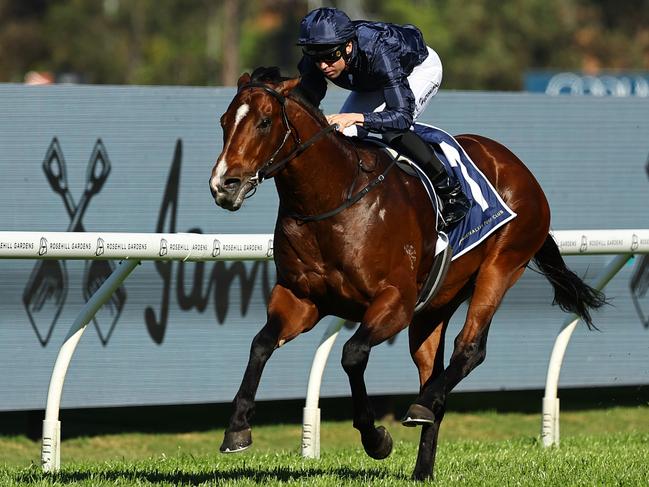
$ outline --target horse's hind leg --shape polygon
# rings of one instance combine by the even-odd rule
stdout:
[[[447,368],[433,381],[425,386],[412,407],[422,406],[429,409],[433,417],[443,413],[447,396],[456,385],[485,359],[487,335],[493,317],[506,292],[522,275],[530,256],[526,253],[509,251],[500,253],[482,265],[476,278],[475,289],[469,307],[465,324],[454,342],[454,350]]]
[[[426,313],[415,318],[409,328],[409,342],[411,355],[418,369],[421,391],[444,371],[444,341],[447,327],[451,317],[459,306],[468,296],[473,284],[468,284],[453,300],[441,309]],[[432,477],[435,460],[438,436],[445,409],[441,409],[431,422],[420,423],[422,427],[416,464],[412,477],[417,480],[423,480]],[[404,417],[404,426],[416,426],[418,422],[409,422]]]
[[[429,380],[434,380],[444,369],[444,337],[448,321],[437,323],[431,333],[429,326],[412,323],[409,329],[410,351],[419,372],[421,390]],[[436,452],[438,435],[444,413],[442,410],[432,423],[423,423],[420,438],[417,459],[413,475],[413,479],[422,480],[428,478],[432,475]]]
[[[234,408],[220,451],[224,453],[232,453],[244,450],[250,446],[252,442],[251,431],[249,422],[254,410],[254,400],[264,367],[274,350],[315,325],[319,318],[319,313],[315,305],[310,301],[297,298],[290,290],[276,284],[271,295],[268,307],[268,319],[266,324],[252,341],[249,359],[242,382],[233,402]]]
[[[408,306],[404,306],[401,292],[394,287],[388,287],[379,294],[367,310],[359,328],[343,347],[342,365],[349,379],[352,394],[354,418],[353,423],[354,427],[359,430],[364,448],[368,455],[376,459],[386,458],[392,451],[392,441],[390,435],[384,427],[375,428],[374,423],[374,414],[369,401],[364,380],[364,373],[369,357],[370,348],[380,343],[394,335],[407,326],[411,318],[406,309],[413,309],[413,302]]]

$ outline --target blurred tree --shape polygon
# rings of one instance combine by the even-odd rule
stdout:
[[[35,69],[44,70],[50,68],[46,64],[37,61],[46,58],[48,54],[48,47],[41,28],[44,16],[47,12],[47,4],[46,0],[18,2],[10,0],[0,0],[0,59],[0,81],[22,82],[25,72]]]
[[[224,0],[223,9],[223,17],[224,21],[223,28],[223,35],[224,39],[223,46],[223,56],[222,81],[224,85],[235,85],[240,74],[239,69],[239,41],[240,31],[239,26],[240,12],[238,0]]]
[[[578,0],[578,23],[574,33],[574,49],[581,54],[582,62],[582,68],[587,72],[594,74],[601,70],[646,70],[649,66],[649,1],[641,0],[621,2],[613,0]]]
[[[301,19],[307,12],[306,3],[302,0],[257,0],[249,9],[242,30],[242,66],[249,71],[258,66],[279,66],[283,73],[294,75],[298,72],[296,66],[301,55],[300,50],[295,45],[299,30],[299,23]]]
[[[208,55],[207,41],[210,24],[218,15],[217,9],[211,6],[212,2],[184,2],[172,0],[139,0],[135,2],[119,1],[116,7],[106,9],[107,2],[100,2],[84,0],[68,0],[50,8],[47,19],[47,31],[53,48],[52,60],[58,70],[81,72],[89,82],[102,83],[171,84],[215,84],[219,82],[217,74],[221,67],[217,61]]]
[[[551,66],[561,68],[578,64],[577,52],[565,49],[575,25],[573,21],[575,8],[570,0],[473,0],[469,2],[456,2],[452,0],[413,0],[406,2],[375,2],[373,10],[375,16],[399,23],[412,23],[421,29],[428,44],[440,54],[444,68],[443,88],[512,90],[520,88],[522,72],[534,67]]]
[[[440,53],[444,66],[444,88],[513,90],[520,88],[524,72],[531,69],[559,69],[582,70],[592,73],[602,70],[649,70],[649,0],[622,2],[615,0],[434,0],[210,0],[0,0],[0,81],[21,81],[28,70],[41,70],[61,73],[78,73],[83,81],[94,83],[176,84],[197,85],[234,84],[240,72],[261,65],[278,65],[286,74],[295,74],[301,51],[294,45],[300,20],[311,7],[324,5],[341,7],[353,17],[417,25],[423,32],[428,43]]]

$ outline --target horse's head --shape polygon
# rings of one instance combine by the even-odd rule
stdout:
[[[223,149],[212,170],[210,181],[210,189],[217,205],[232,211],[239,210],[246,196],[260,181],[259,171],[266,166],[282,151],[290,133],[290,126],[286,116],[285,97],[299,84],[299,78],[274,82],[264,78],[252,77],[246,72],[238,80],[238,91],[228,108],[220,119],[223,132]]]

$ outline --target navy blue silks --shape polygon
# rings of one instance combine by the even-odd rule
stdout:
[[[353,44],[353,50],[347,62],[347,68],[338,78],[331,80],[334,84],[349,90],[361,92],[382,91],[387,105],[383,111],[366,114],[363,127],[371,132],[378,133],[406,130],[412,126],[415,107],[415,98],[409,86],[407,78],[414,68],[423,62],[429,54],[421,32],[415,26],[363,21],[353,21],[349,24],[337,14],[330,11],[340,12],[346,18],[345,14],[335,9],[319,9],[306,16],[303,22],[304,32],[300,36],[300,42],[308,40],[323,44],[336,44],[351,39]],[[298,68],[302,76],[301,87],[317,105],[324,98],[327,88],[326,78],[309,56],[304,56],[299,63]],[[349,31],[350,25],[354,29],[351,37]]]

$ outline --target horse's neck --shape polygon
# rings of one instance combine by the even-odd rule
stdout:
[[[356,173],[357,162],[353,150],[335,139],[334,133],[325,135],[318,141],[289,163],[275,178],[281,207],[288,212],[304,215],[313,215],[323,213],[339,206],[342,202],[347,190],[353,184]],[[306,130],[302,129],[300,136],[303,141],[315,135],[323,128],[313,120],[309,120],[310,124]]]

